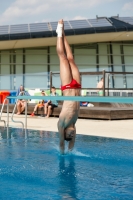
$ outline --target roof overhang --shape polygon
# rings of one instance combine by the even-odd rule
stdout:
[[[69,44],[80,44],[86,43],[105,42],[110,42],[129,41],[133,41],[133,31],[122,31],[124,32],[99,33],[76,35],[67,36],[67,37]],[[0,41],[0,49],[2,50],[9,49],[28,48],[42,47],[49,46],[54,46],[56,45],[57,37],[47,37],[49,38],[44,38],[26,39],[21,39],[4,41]]]

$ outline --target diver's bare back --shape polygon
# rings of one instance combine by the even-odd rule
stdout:
[[[71,101],[64,101],[63,104],[62,109],[60,114],[59,119],[64,124],[65,128],[69,126],[71,124],[75,124],[77,120],[79,112],[80,103],[79,102]],[[80,90],[78,89],[68,89],[64,91],[63,92],[64,96],[80,96]]]

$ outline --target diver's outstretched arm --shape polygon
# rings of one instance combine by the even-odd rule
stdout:
[[[75,130],[74,135],[72,139],[73,140],[70,140],[68,147],[68,151],[72,151],[75,143],[76,133],[76,127]]]
[[[64,128],[62,127],[60,122],[58,122],[58,126],[59,136],[60,141],[59,142],[60,153],[63,154],[64,154],[65,147],[64,134]]]

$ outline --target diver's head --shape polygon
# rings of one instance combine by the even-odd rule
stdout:
[[[75,131],[75,127],[69,126],[71,127],[68,127],[65,129],[64,138],[67,142],[68,141],[72,140],[73,136],[74,138]]]

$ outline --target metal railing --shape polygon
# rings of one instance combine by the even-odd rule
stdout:
[[[96,77],[102,76],[103,78],[103,96],[133,96],[133,72],[110,72],[103,70],[104,71],[96,72],[80,72],[81,80],[82,83],[82,77],[85,76],[89,75],[92,76],[98,76]],[[122,87],[111,87],[110,80],[114,81],[115,76],[119,76],[117,75],[121,75],[121,78],[127,78],[126,82],[128,80],[127,76],[130,75],[131,77],[131,87],[127,87],[127,84],[123,83],[124,84],[120,86]],[[98,88],[92,88],[86,87],[85,89],[83,86],[81,90],[86,90],[87,95],[94,96],[98,96]],[[57,72],[50,72],[50,88],[52,87],[53,83],[53,75],[58,75],[61,73]],[[96,84],[96,86],[98,82],[98,78]],[[119,93],[121,94],[117,95],[115,94]],[[60,89],[59,87],[58,89]],[[113,93],[114,95],[112,95]]]
[[[86,91],[87,95],[98,95],[97,92],[98,88],[97,90],[96,86],[102,76],[104,78],[103,89],[103,95],[106,96],[112,96],[112,94],[117,95],[115,94],[120,92],[120,96],[124,96],[124,95],[128,96],[132,96],[133,88],[133,72],[112,72],[106,71],[102,70],[104,71],[94,72],[80,72],[82,85],[82,90]],[[58,72],[53,72],[47,73],[48,72],[44,73],[24,74],[0,75],[0,90],[17,90],[20,85],[24,85],[25,88],[30,89],[37,89],[35,88],[44,89],[49,89],[53,86],[54,86],[58,89],[60,89],[60,73]]]

